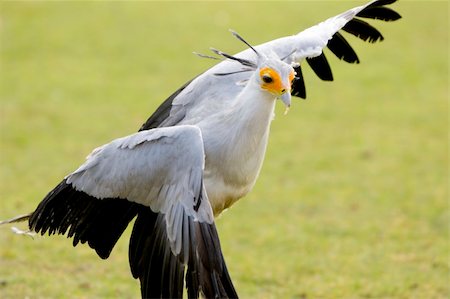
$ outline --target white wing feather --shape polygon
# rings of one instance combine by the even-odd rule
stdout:
[[[183,213],[193,217],[195,221],[213,223],[213,213],[206,193],[203,186],[204,152],[202,135],[200,129],[194,126],[177,126],[143,131],[126,137],[117,139],[96,149],[88,156],[87,161],[74,172],[66,177],[67,183],[72,185],[76,190],[84,192],[100,200],[104,198],[121,198],[150,207],[152,211],[161,213],[165,215],[167,233],[171,246],[172,251],[176,254],[180,253],[183,238],[182,233],[182,225]]]
[[[356,7],[336,16],[330,18],[297,34],[293,40],[294,46],[290,51],[296,50],[294,54],[291,57],[293,63],[300,63],[303,59],[313,57],[319,56],[327,45],[328,41],[332,38],[334,34],[340,30],[361,11],[376,1],[374,1],[362,6]],[[287,56],[290,53],[286,53]]]

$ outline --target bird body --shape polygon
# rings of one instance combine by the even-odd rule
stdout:
[[[270,123],[273,117],[276,97],[260,88],[255,82],[251,81],[231,105],[228,109],[203,120],[198,125],[203,134],[206,157],[206,165],[204,173],[205,186],[215,215],[219,214],[249,192],[254,185],[261,168],[268,141]]]
[[[39,204],[35,211],[27,215],[14,218],[1,224],[27,220],[30,230],[43,234],[66,234],[73,239],[73,245],[86,242],[103,258],[108,258],[115,244],[130,222],[135,218],[130,243],[129,258],[132,275],[140,280],[142,298],[163,298],[182,297],[185,281],[189,298],[198,298],[200,294],[207,298],[236,298],[237,294],[231,281],[222,253],[213,218],[251,191],[262,167],[277,98],[281,100],[288,110],[291,104],[291,95],[306,98],[302,68],[305,60],[322,80],[333,81],[332,72],[322,50],[327,46],[338,58],[351,63],[358,63],[360,59],[338,31],[342,29],[364,40],[372,42],[384,39],[380,32],[359,18],[368,18],[392,21],[401,17],[394,11],[385,7],[396,0],[377,0],[349,10],[295,35],[284,37],[253,47],[234,31],[233,35],[246,44],[249,48],[233,56],[212,48],[222,61],[182,86],[167,99],[142,126],[139,132],[115,140],[94,150],[79,168],[64,178]]]

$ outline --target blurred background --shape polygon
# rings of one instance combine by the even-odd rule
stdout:
[[[384,34],[385,42],[369,45],[347,34],[361,61],[359,66],[339,61],[326,49],[335,79],[332,83],[320,81],[306,65],[304,69],[308,100],[295,100],[288,115],[283,117],[283,106],[279,105],[263,170],[254,190],[217,220],[223,249],[233,281],[242,298],[449,298],[448,94],[448,1],[402,1],[391,6],[404,17],[393,23],[370,21]],[[350,8],[365,3],[361,1],[238,2],[11,2],[0,2],[0,220],[34,210],[41,199],[67,174],[77,168],[92,149],[113,139],[135,132],[164,99],[184,83],[213,65],[214,61],[198,58],[192,52],[207,53],[210,45],[232,54],[246,48],[229,34],[231,27],[254,45],[283,36],[293,34]],[[74,247],[64,236],[30,238],[13,234],[8,227],[0,227],[0,298],[136,298],[140,296],[138,282],[131,277],[127,253],[129,230],[123,235],[108,261],[101,260],[87,245]]]

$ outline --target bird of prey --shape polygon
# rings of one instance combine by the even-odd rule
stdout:
[[[276,100],[280,99],[287,109],[291,104],[291,96],[307,97],[301,68],[305,61],[322,80],[333,80],[330,67],[323,53],[325,46],[340,59],[350,63],[358,63],[359,59],[340,31],[345,31],[365,41],[374,42],[384,39],[381,33],[362,19],[397,20],[401,15],[386,6],[396,0],[378,0],[349,10],[295,35],[284,37],[253,47],[236,33],[231,33],[247,45],[247,49],[234,56],[212,48],[216,56],[198,55],[221,60],[218,64],[186,83],[168,98],[143,125],[137,133],[117,139],[95,149],[80,167],[65,177],[54,189],[49,192],[32,213],[2,222],[7,223],[28,220],[29,230],[41,234],[64,234],[73,239],[73,245],[88,243],[102,259],[108,258],[117,241],[131,221],[135,218],[129,248],[129,259],[132,275],[140,280],[142,298],[181,298],[186,285],[188,298],[238,298],[226,266],[214,222],[215,217],[249,192],[255,184],[263,162]]]

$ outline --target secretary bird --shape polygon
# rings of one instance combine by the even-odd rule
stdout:
[[[102,259],[108,258],[114,246],[130,222],[135,218],[129,248],[129,261],[133,277],[140,279],[142,298],[181,298],[185,282],[188,298],[238,298],[226,266],[214,222],[215,217],[249,192],[254,185],[263,163],[276,101],[280,99],[287,109],[291,106],[291,95],[305,99],[306,93],[302,70],[304,60],[322,80],[333,81],[332,72],[323,51],[326,46],[340,59],[350,63],[359,63],[358,57],[340,31],[345,31],[365,41],[374,42],[383,40],[381,33],[361,18],[393,21],[400,18],[400,14],[387,7],[396,0],[378,0],[349,10],[295,35],[284,37],[253,47],[236,33],[231,33],[249,47],[234,56],[212,48],[216,56],[198,55],[220,60],[216,65],[185,84],[170,96],[141,127],[138,133],[114,140],[94,150],[79,168],[65,177],[40,203],[34,212],[5,221],[1,224],[28,220],[29,231],[43,234],[67,234],[75,246],[79,243],[88,243]]]

